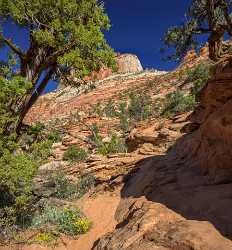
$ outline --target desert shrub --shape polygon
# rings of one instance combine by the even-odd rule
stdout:
[[[104,141],[102,137],[99,133],[99,129],[97,125],[95,124],[94,124],[89,128],[91,129],[91,133],[89,137],[89,140],[90,142],[93,146],[96,149],[97,153],[104,155],[116,153],[123,153],[127,152],[127,151],[124,140],[120,138],[114,133],[113,132],[111,136],[109,141]]]
[[[91,223],[87,218],[82,215],[79,209],[63,208],[59,208],[54,206],[50,206],[48,204],[44,206],[42,210],[38,215],[33,218],[32,223],[32,228],[42,229],[45,228],[53,228],[51,229],[56,230],[59,232],[74,236],[85,233],[90,229]]]
[[[149,96],[143,93],[138,95],[132,94],[129,95],[130,98],[129,101],[128,111],[130,118],[136,121],[140,121],[148,119],[151,115],[152,114],[151,105],[152,104],[151,99]]]
[[[188,83],[192,83],[193,85],[192,90],[192,94],[197,97],[200,91],[207,81],[209,77],[210,66],[206,65],[201,63],[202,64],[198,64],[194,69],[189,69],[187,72],[187,76],[185,82]]]
[[[4,227],[16,223],[20,223],[26,220],[29,215],[30,208],[29,208],[32,198],[32,180],[37,170],[37,166],[36,162],[32,159],[30,155],[23,154],[19,155],[14,155],[8,152],[3,155],[0,159],[0,227]]]
[[[105,155],[117,153],[126,153],[127,151],[127,149],[125,145],[125,142],[114,133],[113,133],[110,138],[109,142],[102,142],[101,146],[97,148],[97,152],[100,154]]]
[[[175,115],[179,113],[186,112],[193,110],[196,104],[195,98],[193,95],[185,94],[178,90],[177,91],[169,94],[166,97],[164,108],[163,112],[161,113],[165,116],[171,116]]]
[[[93,187],[95,183],[95,179],[93,175],[88,174],[82,176],[77,179],[77,181],[72,181],[69,179],[67,177],[64,173],[59,173],[53,177],[53,179],[55,186],[55,191],[54,196],[61,199],[69,199],[80,198],[86,193]]]
[[[93,113],[98,115],[99,116],[103,116],[104,114],[103,108],[101,103],[99,101],[96,105],[92,106],[92,111]]]
[[[95,184],[95,177],[91,174],[86,174],[79,177],[77,184],[78,188],[78,192],[80,198],[81,197],[89,191]]]
[[[69,146],[68,148],[65,152],[63,158],[65,160],[73,162],[78,162],[86,160],[88,156],[87,152],[83,149],[73,145]]]
[[[120,128],[123,132],[124,134],[128,132],[130,129],[130,120],[127,108],[127,103],[125,101],[121,101],[119,104],[119,108],[118,117],[120,121]]]
[[[95,124],[92,124],[89,128],[91,133],[90,134],[88,138],[89,139],[89,143],[93,145],[92,146],[97,148],[101,146],[102,144],[102,137],[99,133],[99,129],[98,125],[94,123]]]
[[[78,192],[77,183],[70,181],[64,173],[60,173],[54,176],[53,177],[53,181],[55,185],[55,190],[54,195],[56,198],[65,199],[71,199],[76,197]]]
[[[44,232],[40,232],[34,237],[34,241],[37,243],[47,246],[54,246],[56,242],[57,238],[57,234],[53,232],[49,231],[50,232],[46,231],[42,231]]]
[[[104,113],[106,117],[116,117],[117,115],[116,107],[115,106],[115,102],[114,104],[113,100],[109,100],[106,104],[103,110]]]
[[[91,225],[91,222],[86,218],[81,216],[80,212],[79,210],[69,209],[64,209],[60,215],[58,222],[58,230],[63,233],[74,236],[79,234],[83,234],[87,232],[89,229]]]

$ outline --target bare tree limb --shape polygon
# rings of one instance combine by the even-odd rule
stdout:
[[[21,58],[24,58],[25,56],[25,55],[21,50],[21,49],[16,46],[10,39],[5,38],[3,34],[0,33],[0,41],[2,41],[14,52]]]

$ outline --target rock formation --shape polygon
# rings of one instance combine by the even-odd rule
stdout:
[[[105,104],[108,100],[121,101],[123,95],[131,91],[141,93],[149,93],[152,99],[162,99],[169,93],[174,91],[182,84],[178,77],[179,71],[192,67],[198,63],[207,61],[207,48],[203,48],[198,56],[192,50],[186,57],[181,65],[176,71],[159,75],[155,72],[143,72],[133,75],[123,75],[101,81],[93,89],[78,91],[71,88],[67,88],[40,98],[24,121],[29,124],[39,121],[48,122],[52,120],[61,119],[52,126],[62,126],[66,131],[66,135],[60,143],[53,145],[53,155],[50,163],[40,167],[37,187],[41,192],[41,186],[45,180],[43,176],[44,171],[60,168],[60,164],[64,164],[65,170],[70,177],[79,172],[93,173],[99,184],[94,192],[105,192],[120,193],[120,202],[114,215],[117,224],[113,231],[98,239],[93,246],[94,250],[196,250],[232,250],[232,219],[231,215],[232,199],[232,170],[231,166],[232,154],[232,114],[231,109],[232,89],[231,85],[232,77],[232,62],[228,60],[217,63],[210,79],[202,91],[198,108],[192,113],[184,113],[171,118],[156,117],[148,121],[138,122],[128,134],[126,141],[129,153],[100,156],[93,153],[84,163],[67,166],[62,162],[62,156],[69,145],[77,145],[91,150],[88,140],[89,133],[88,128],[90,124],[97,124],[100,129],[100,133],[104,139],[112,128],[118,128],[120,122],[117,118],[97,116],[89,113],[91,106],[100,102]],[[124,73],[128,70],[138,72],[140,67],[138,62],[127,55],[126,60],[122,54],[119,70]],[[78,118],[73,114],[78,111]],[[180,131],[186,134],[181,135]]]
[[[117,66],[118,68],[117,73],[121,74],[128,73],[134,73],[143,71],[143,68],[137,56],[132,54],[119,54],[116,58]]]
[[[232,159],[232,142],[231,138],[232,132],[232,113],[231,108],[232,88],[231,84],[232,78],[231,69],[232,71],[232,64],[230,60],[218,63],[215,67],[210,80],[204,88],[200,97],[200,105],[190,117],[190,125],[194,124],[195,131],[181,139],[181,141],[177,143],[177,152],[186,158],[186,162],[189,166],[200,168],[204,174],[208,174],[213,178],[214,182],[219,183],[228,182],[232,181],[232,169],[231,165]]]
[[[231,72],[232,68],[231,60],[225,60],[217,64],[211,78],[201,93],[200,105],[190,117],[191,123],[184,126],[195,128],[190,133],[180,138],[170,152],[164,156],[154,157],[142,162],[138,168],[139,170],[126,183],[121,192],[121,202],[117,210],[116,217],[118,224],[115,230],[101,239],[94,249],[99,250],[129,249],[190,250],[205,250],[232,249],[232,242],[222,236],[232,239],[231,214],[232,175],[231,162],[232,158],[231,143],[231,123],[231,105],[232,89],[230,85],[232,78]]]
[[[86,82],[97,81],[105,79],[115,74],[137,73],[138,73],[144,70],[139,59],[136,55],[130,54],[117,54],[115,57],[117,69],[116,73],[115,71],[114,73],[112,69],[106,67],[102,67],[98,72],[96,71],[93,72],[88,76],[84,78],[84,83]],[[76,78],[75,74],[75,70],[72,70],[68,80],[79,83],[81,79]],[[62,87],[62,82],[60,88],[61,88],[65,87],[64,86]]]

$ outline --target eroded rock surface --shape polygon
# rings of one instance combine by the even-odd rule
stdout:
[[[121,201],[116,213],[118,224],[115,230],[104,237],[96,244],[94,250],[139,249],[177,250],[228,250],[232,249],[232,224],[231,216],[232,198],[232,173],[231,163],[232,157],[231,144],[232,122],[231,99],[232,95],[231,74],[232,66],[230,60],[216,64],[214,72],[201,94],[199,107],[190,117],[190,133],[181,137],[171,151],[165,155],[152,157],[143,161],[137,171],[125,184],[121,192]],[[145,137],[140,134],[140,141]]]

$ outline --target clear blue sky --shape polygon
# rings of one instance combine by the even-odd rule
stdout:
[[[162,60],[162,56],[159,51],[162,46],[161,38],[166,30],[172,25],[179,24],[184,21],[184,15],[189,4],[190,0],[114,0],[104,0],[105,4],[106,10],[111,20],[112,26],[110,32],[106,34],[106,37],[111,46],[118,52],[128,52],[135,53],[140,59],[145,69],[146,68],[154,68],[166,70],[172,69],[176,64],[172,62],[165,62]]]
[[[133,53],[138,56],[144,68],[154,68],[162,70],[170,70],[177,65],[173,62],[166,62],[162,60],[162,56],[159,51],[162,46],[161,38],[166,30],[172,25],[179,24],[184,21],[184,14],[189,4],[190,0],[112,0],[104,0],[106,11],[110,18],[112,26],[109,32],[106,33],[106,39],[116,52],[127,53]],[[16,43],[26,50],[28,43],[25,33],[26,31],[20,29],[9,23],[4,28],[4,33]],[[58,84],[51,82],[46,90],[46,92],[56,88]],[[6,56],[6,51],[0,51],[0,59],[7,57]]]

